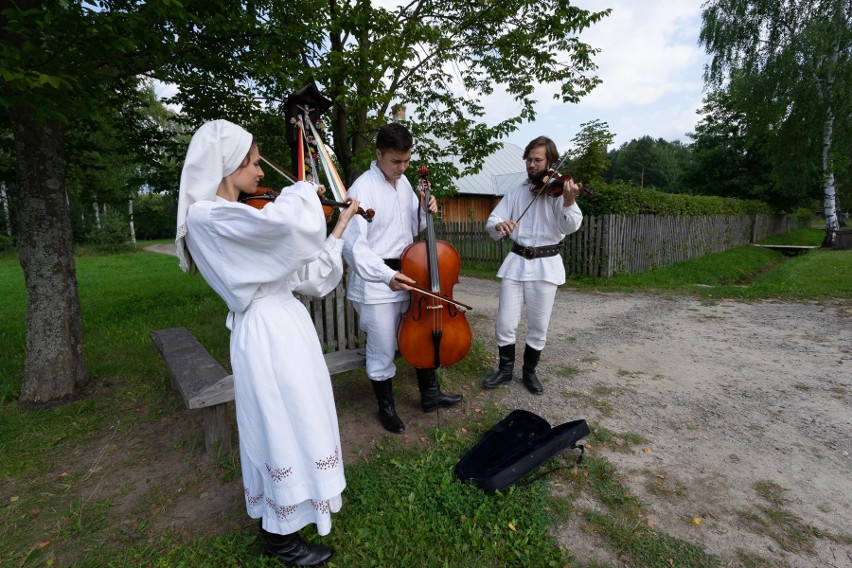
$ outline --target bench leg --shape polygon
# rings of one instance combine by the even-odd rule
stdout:
[[[208,456],[215,457],[221,452],[231,450],[231,432],[230,423],[227,410],[227,404],[223,403],[211,407],[203,408],[203,414],[205,437],[205,448]]]

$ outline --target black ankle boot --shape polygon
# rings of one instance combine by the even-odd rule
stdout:
[[[538,378],[535,372],[536,367],[540,359],[541,351],[534,349],[526,344],[524,354],[524,361],[522,371],[522,379],[525,386],[530,392],[537,395],[543,393],[543,387]]]
[[[498,346],[499,356],[499,366],[497,371],[486,378],[483,383],[484,389],[493,389],[504,383],[512,382],[515,359],[515,344],[503,346]]]
[[[330,560],[335,552],[333,548],[326,546],[307,542],[302,539],[298,533],[283,535],[268,532],[260,525],[260,531],[265,543],[264,554],[276,558],[288,566],[301,567],[312,567],[321,566]]]
[[[392,393],[392,378],[382,381],[370,381],[376,396],[378,403],[379,411],[378,413],[381,424],[388,431],[394,433],[400,433],[404,432],[405,428],[403,423],[396,413],[394,401]]]
[[[442,392],[439,388],[437,374],[434,369],[419,369],[415,369],[418,381],[418,385],[421,396],[421,407],[424,412],[429,412],[436,409],[439,406],[446,407],[450,407],[460,402],[463,398],[462,394],[453,395],[449,395]]]

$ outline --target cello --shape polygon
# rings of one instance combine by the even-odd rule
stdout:
[[[427,238],[407,246],[400,258],[400,271],[417,282],[412,288],[409,309],[403,316],[397,339],[400,353],[414,368],[429,369],[451,365],[463,359],[470,349],[472,337],[470,328],[463,311],[471,308],[452,299],[452,289],[458,281],[460,266],[460,257],[454,246],[446,241],[436,239],[432,215],[427,206],[426,210]],[[427,205],[430,201],[430,188],[427,177],[428,169],[424,164],[419,167],[420,187],[425,196],[424,200]]]

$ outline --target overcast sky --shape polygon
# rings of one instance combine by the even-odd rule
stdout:
[[[565,105],[551,99],[554,88],[542,88],[540,92],[537,119],[532,123],[524,125],[506,140],[522,147],[531,139],[541,134],[549,135],[556,142],[560,152],[568,149],[581,124],[596,119],[605,121],[614,135],[614,147],[643,136],[688,142],[686,133],[692,131],[700,118],[695,112],[701,105],[703,93],[703,69],[708,57],[698,44],[703,0],[578,0],[572,4],[594,11],[612,8],[612,13],[581,35],[581,40],[602,51],[593,59],[598,65],[597,75],[604,81],[577,105]],[[487,108],[493,116],[517,112],[517,105],[507,98],[492,97]]]

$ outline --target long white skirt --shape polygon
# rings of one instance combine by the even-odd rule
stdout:
[[[250,517],[261,518],[265,530],[279,534],[291,534],[312,522],[321,536],[329,533],[331,526],[331,513],[340,510],[345,482],[337,418],[330,378],[316,332],[305,306],[289,293],[254,299],[246,312],[234,315],[231,338],[231,353],[242,472],[247,510]]]

